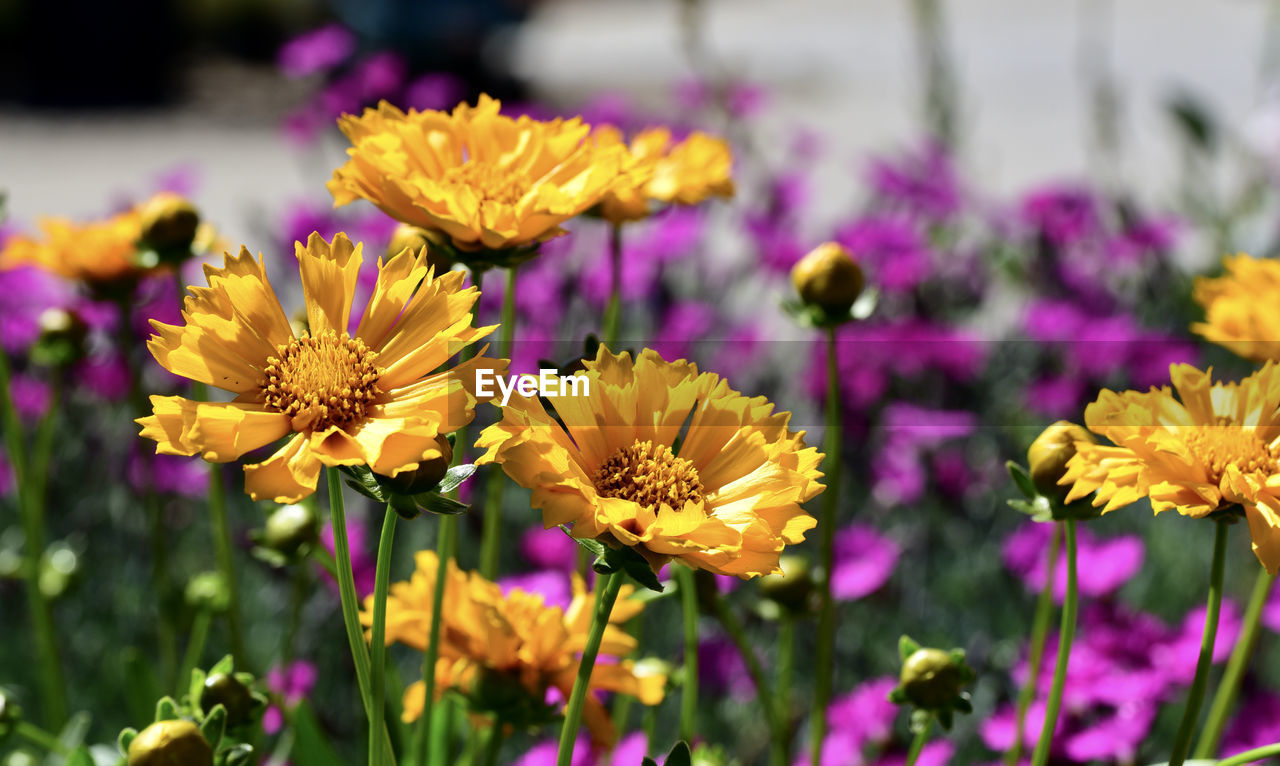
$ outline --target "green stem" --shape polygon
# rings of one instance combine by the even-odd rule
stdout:
[[[932,728],[934,719],[931,716],[916,734],[911,744],[904,766],[914,766],[925,745]]]
[[[1272,744],[1243,752],[1231,757],[1217,762],[1216,766],[1242,766],[1245,764],[1256,762],[1274,755],[1280,755],[1280,744]]]
[[[19,721],[14,727],[14,733],[31,743],[47,751],[64,756],[70,756],[70,751],[57,737],[27,721]]]
[[[500,553],[502,501],[506,478],[504,473],[497,465],[489,467],[489,475],[486,482],[486,494],[482,530],[480,566],[479,570],[482,576],[490,580],[496,578]],[[501,334],[498,353],[499,358],[510,359],[515,327],[515,304],[517,267],[513,265],[507,269],[507,281],[504,293],[501,317]]]
[[[325,472],[328,485],[339,589],[344,624],[355,668],[358,686],[367,719],[372,723],[374,716],[370,685],[371,663],[358,618],[358,604],[348,539],[340,474],[338,468],[326,467]],[[380,734],[384,739],[384,746],[390,753],[390,745],[384,729]],[[370,729],[370,738],[376,738],[375,730]]]
[[[694,573],[691,568],[681,565],[675,565],[672,571],[677,581],[682,605],[684,628],[684,663],[681,712],[679,731],[679,739],[692,743],[696,728],[698,693],[698,603]]]
[[[779,635],[778,646],[779,664],[777,694],[777,703],[784,722],[790,720],[792,699],[792,690],[794,681],[796,618],[790,614],[785,614],[779,624]]]
[[[586,697],[590,693],[589,684],[601,642],[621,586],[625,577],[620,573],[602,574],[597,582],[592,620],[574,684],[566,710],[558,747],[557,766],[571,766],[573,753],[576,744],[582,712]]]
[[[382,757],[386,752],[372,732],[382,731],[386,723],[386,643],[385,639],[386,603],[389,584],[389,574],[395,529],[398,515],[388,504],[384,514],[384,521],[379,542],[375,574],[375,588],[373,604],[370,648],[371,658],[371,734],[369,738],[369,761],[372,766],[387,766],[388,762]]]
[[[1276,577],[1260,568],[1246,611],[1243,630],[1235,645],[1210,707],[1207,720],[1194,752],[1194,759],[1208,759],[1217,750],[1226,720],[1233,706],[1245,670],[1253,653],[1258,638],[1261,615]]]
[[[189,682],[191,674],[196,667],[203,652],[212,619],[211,613],[205,609],[200,609],[196,614],[192,624],[191,633],[181,668],[177,677],[178,688],[185,688],[185,684]]]
[[[1172,753],[1168,766],[1182,766],[1190,746],[1206,690],[1209,671],[1211,667],[1222,598],[1222,589],[1228,528],[1226,523],[1217,521],[1208,600],[1202,643],[1195,674],[1182,720],[1175,738]]]
[[[1062,530],[1060,525],[1054,524],[1049,554],[1046,580],[1038,597],[1032,628],[1031,641],[1028,657],[1028,677],[1019,694],[1016,723],[1015,740],[1005,757],[1005,766],[1016,766],[1022,756],[1026,715],[1035,696],[1042,659],[1053,609],[1053,595],[1056,578],[1056,570],[1061,542]]]
[[[432,599],[432,615],[428,630],[428,644],[424,657],[422,673],[425,688],[423,712],[418,722],[419,765],[424,766],[429,762],[434,723],[433,716],[436,693],[436,676],[435,669],[439,652],[442,608],[449,562],[453,554],[456,534],[456,520],[454,516],[444,515],[439,517],[439,525],[437,545],[437,568]]]
[[[503,729],[504,723],[500,717],[495,719],[491,729],[485,749],[484,760],[483,759],[484,766],[497,766],[501,749],[504,739]]]
[[[1078,607],[1077,574],[1076,520],[1069,518],[1062,522],[1065,531],[1067,574],[1067,584],[1061,619],[1054,676],[1047,703],[1042,731],[1033,754],[1033,766],[1044,766],[1048,761],[1053,736],[1058,719],[1076,624]]]
[[[610,223],[610,264],[611,282],[610,295],[604,316],[602,332],[604,345],[616,354],[621,317],[622,250],[622,225],[618,223]]]
[[[770,731],[770,763],[774,766],[785,766],[787,759],[786,741],[788,737],[777,702],[760,661],[747,637],[742,625],[716,592],[711,595],[713,612],[739,653],[753,682]]]
[[[836,331],[834,327],[827,330],[827,357],[828,387],[826,405],[825,443],[827,488],[824,494],[819,524],[820,536],[821,580],[819,592],[820,600],[815,661],[815,684],[813,709],[811,715],[811,766],[820,766],[822,750],[827,728],[827,707],[831,694],[834,655],[835,605],[831,590],[831,578],[834,562],[834,542],[839,493],[841,465],[842,425],[836,339]]]
[[[34,465],[28,463],[22,437],[22,424],[12,401],[10,390],[10,377],[7,355],[0,349],[0,408],[7,451],[17,485],[16,494],[24,534],[25,572],[24,582],[38,655],[45,723],[52,726],[59,726],[66,720],[68,707],[65,679],[61,663],[51,605],[39,586],[39,570],[45,544],[44,493],[47,477],[32,476],[32,470],[44,462],[47,475],[47,457],[42,459],[39,444],[51,441],[53,417],[59,409],[60,386],[56,387],[49,409],[40,422]]]
[[[249,668],[243,633],[240,611],[239,589],[237,582],[222,465],[210,463],[209,490],[209,501],[210,521],[212,529],[215,559],[228,591],[229,604],[225,614],[230,641],[230,649],[237,668]],[[203,384],[197,382],[192,385],[193,396],[199,401],[207,401],[207,392]]]

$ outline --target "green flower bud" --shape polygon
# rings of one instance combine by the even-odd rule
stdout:
[[[1065,475],[1067,462],[1076,454],[1076,443],[1082,441],[1096,444],[1096,439],[1088,430],[1077,424],[1060,420],[1050,425],[1033,441],[1028,450],[1028,459],[1032,480],[1038,490],[1045,495],[1059,497],[1066,495],[1068,488],[1057,483]]]
[[[153,723],[137,735],[130,744],[128,750],[128,766],[213,766],[213,750],[195,724],[185,720],[167,720]]]
[[[783,555],[778,562],[783,574],[772,574],[759,578],[760,595],[793,614],[800,614],[808,611],[815,586],[812,570],[808,558],[797,555]]]
[[[199,229],[200,217],[192,203],[179,195],[170,193],[160,193],[144,203],[140,211],[142,233],[141,238],[144,245],[153,249],[167,260],[164,256],[185,258],[190,255],[190,249]]]
[[[216,705],[220,704],[227,710],[227,727],[234,727],[249,721],[253,707],[252,693],[246,685],[229,673],[212,673],[205,681],[200,694],[199,705],[204,714],[208,715]]]
[[[445,251],[434,243],[426,230],[403,223],[399,223],[395,229],[387,248],[386,255],[388,260],[406,249],[416,253],[423,248],[427,248],[427,265],[434,268],[436,276],[449,270],[452,266],[451,260]]]
[[[0,687],[0,743],[4,740],[21,719],[21,709],[10,699],[6,690]]]
[[[230,593],[223,575],[217,571],[206,571],[196,575],[188,582],[184,595],[186,603],[194,609],[215,613],[221,613],[229,607],[230,601]]]
[[[317,519],[309,507],[299,504],[279,506],[268,518],[260,542],[264,546],[280,553],[288,557],[296,554],[305,546],[314,544],[318,535]]]
[[[442,455],[420,462],[417,468],[402,472],[393,477],[381,477],[381,483],[389,487],[398,494],[411,495],[429,491],[436,487],[446,474],[453,457],[452,447],[446,438],[440,436],[437,440],[437,445]]]
[[[861,269],[846,249],[834,242],[827,242],[817,247],[801,259],[792,269],[791,276],[795,288],[804,302],[819,306],[834,314],[843,314],[848,312],[864,288],[864,277]]]
[[[934,648],[921,648],[912,653],[904,662],[900,678],[900,685],[907,700],[918,708],[929,710],[942,710],[952,707],[956,699],[962,696],[964,686],[973,679],[962,659],[958,664],[954,653]]]

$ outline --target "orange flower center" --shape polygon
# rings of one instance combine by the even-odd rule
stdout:
[[[460,165],[446,169],[443,179],[445,183],[471,189],[482,201],[491,201],[514,206],[528,190],[529,183],[526,175],[487,163],[468,161]]]
[[[345,427],[364,420],[367,408],[380,393],[376,383],[384,371],[373,364],[378,354],[369,349],[362,340],[328,330],[314,337],[302,336],[278,347],[278,356],[269,358],[262,387],[265,406],[270,410],[282,412],[292,417],[295,430],[322,430],[331,426]]]
[[[636,440],[632,445],[619,449],[600,466],[595,475],[594,483],[599,496],[621,498],[655,510],[662,504],[680,511],[688,501],[698,502],[704,499],[704,489],[697,471],[691,461],[676,456],[666,445]]]
[[[1219,418],[1219,424],[1194,427],[1185,437],[1186,444],[1194,456],[1209,470],[1214,481],[1220,481],[1229,465],[1233,465],[1246,474],[1262,471],[1272,472],[1276,465],[1276,456],[1271,449],[1257,434],[1256,430],[1231,423],[1225,418]]]

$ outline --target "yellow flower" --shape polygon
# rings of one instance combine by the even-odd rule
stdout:
[[[483,95],[475,108],[462,103],[451,114],[432,111],[406,113],[385,102],[359,116],[343,115],[338,125],[354,146],[348,149],[349,160],[335,171],[328,185],[338,207],[364,197],[396,220],[429,230],[463,251],[526,248],[564,233],[558,225],[594,206],[615,182],[628,156],[624,147],[597,147],[588,137],[590,128],[578,118],[545,122],[522,116],[515,119],[499,113],[500,102]]]
[[[625,170],[623,176],[601,203],[600,215],[613,223],[642,219],[650,214],[649,202],[654,201],[668,204],[697,205],[711,196],[732,197],[734,193],[732,174],[732,153],[727,141],[696,131],[682,141],[673,145],[670,131],[665,128],[649,128],[634,136],[629,148],[632,162]],[[600,126],[592,133],[597,145],[607,147],[625,145],[621,132],[614,126]]]
[[[1193,331],[1241,356],[1255,361],[1280,360],[1280,261],[1273,259],[1258,259],[1245,254],[1222,259],[1228,274],[1218,278],[1199,277],[1194,281],[1193,298],[1205,310],[1206,322],[1193,324]]]
[[[542,509],[544,526],[572,525],[572,536],[634,547],[656,571],[673,557],[694,568],[746,578],[780,572],[779,556],[786,545],[799,543],[816,522],[799,505],[822,492],[819,452],[804,446],[803,434],[788,430],[789,412],[776,413],[765,397],[748,398],[729,388],[727,382],[684,361],[666,363],[652,350],[644,350],[634,363],[628,354],[614,355],[601,346],[596,359],[585,363],[586,395],[554,398],[557,419],[547,412],[537,397],[521,398],[505,408],[502,421],[484,430],[476,445],[488,450],[477,463],[498,462],[515,482],[532,490],[532,506]]]
[[[245,467],[246,489],[253,498],[291,504],[314,492],[321,466],[366,465],[379,474],[392,477],[442,455],[436,436],[458,428],[473,418],[475,368],[505,366],[505,361],[477,357],[450,370],[436,371],[460,348],[488,334],[494,327],[472,328],[470,310],[478,295],[476,288],[461,290],[461,271],[437,276],[425,265],[425,252],[404,251],[379,266],[376,286],[354,335],[347,333],[361,252],[343,233],[335,236],[331,244],[313,232],[306,245],[295,245],[310,332],[296,337],[261,264],[244,247],[238,256],[226,255],[224,268],[205,267],[209,288],[192,287],[183,311],[184,327],[156,323],[148,347],[159,363],[172,373],[232,392],[231,402],[198,402],[175,396],[151,396],[154,414],[140,419],[142,435],[158,442],[157,453],[201,456],[213,462],[227,462],[292,433],[292,437],[266,461]]]
[[[489,689],[503,686],[518,690],[540,705],[550,688],[558,689],[566,700],[570,696],[590,626],[594,594],[586,592],[580,577],[573,577],[573,598],[567,610],[546,604],[542,595],[512,587],[505,596],[500,586],[473,572],[463,573],[451,559],[443,599],[440,647],[436,668],[437,694],[450,689],[474,696],[479,681]],[[635,588],[623,586],[600,645],[601,662],[593,667],[589,688],[633,695],[649,706],[662,701],[666,677],[637,671],[634,662],[620,659],[636,649],[636,640],[616,626],[639,614],[644,604],[628,598]],[[386,644],[398,641],[420,651],[425,650],[431,621],[433,596],[438,560],[432,551],[416,554],[416,570],[409,581],[391,584],[386,607]],[[616,736],[607,712],[595,695],[587,695],[583,717],[595,741],[610,745]],[[420,681],[405,691],[404,720],[418,719],[424,707],[425,685]],[[366,628],[371,625],[373,597],[368,597],[360,616]]]
[[[1156,513],[1173,509],[1186,516],[1201,517],[1239,505],[1247,518],[1255,554],[1268,571],[1275,575],[1280,565],[1280,366],[1270,363],[1239,383],[1212,383],[1211,374],[1187,365],[1173,365],[1170,372],[1176,396],[1167,386],[1145,392],[1104,390],[1085,410],[1085,424],[1090,431],[1110,440],[1114,446],[1079,440],[1060,484],[1071,487],[1065,502],[1071,502],[1096,491],[1093,503],[1108,512],[1147,497]]]

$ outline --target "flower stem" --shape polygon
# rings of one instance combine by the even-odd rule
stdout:
[[[432,598],[432,612],[428,632],[428,642],[423,663],[423,676],[425,691],[423,712],[418,722],[418,764],[425,766],[429,761],[433,731],[433,716],[436,692],[436,679],[435,668],[439,651],[442,607],[448,570],[448,563],[453,554],[456,534],[456,518],[449,515],[441,515],[439,519],[437,546],[437,569]]]
[[[328,485],[339,588],[343,619],[354,664],[361,698],[368,720],[373,721],[373,702],[370,689],[370,660],[358,618],[358,604],[348,539],[340,474],[337,468],[325,467]],[[378,734],[371,727],[370,738],[382,737],[384,746],[390,753],[390,743],[386,739],[385,729]]]
[[[1217,522],[1213,558],[1211,568],[1210,587],[1202,643],[1195,674],[1182,720],[1175,738],[1172,753],[1168,766],[1182,766],[1190,746],[1207,686],[1208,676],[1212,663],[1214,646],[1219,619],[1222,597],[1222,589],[1228,528],[1227,523]]]
[[[904,766],[914,766],[927,741],[928,737],[931,732],[934,720],[931,716],[916,734],[910,746],[905,762]]]
[[[490,467],[486,485],[486,494],[482,527],[480,569],[481,575],[490,580],[496,578],[500,553],[502,502],[506,476],[497,465]],[[500,358],[510,359],[515,327],[515,303],[517,267],[513,265],[507,269],[507,283],[504,291],[501,318],[501,335],[498,354]]]
[[[373,732],[381,731],[385,727],[386,693],[386,643],[385,639],[386,605],[389,582],[389,574],[395,529],[398,515],[388,504],[384,514],[384,521],[379,542],[375,574],[375,588],[373,604],[370,648],[371,658],[371,732],[369,740],[369,761],[372,766],[387,766],[388,762],[382,757],[386,752]]]
[[[1076,624],[1078,607],[1076,529],[1076,519],[1068,518],[1061,522],[1065,532],[1067,575],[1066,592],[1062,612],[1054,675],[1047,703],[1042,731],[1033,754],[1032,766],[1043,766],[1048,762],[1052,740],[1058,719]]]
[[[497,766],[499,762],[499,756],[504,739],[503,730],[504,723],[500,717],[495,719],[490,731],[488,739],[486,743],[484,758],[483,762],[484,766]]]
[[[25,553],[24,582],[37,648],[45,724],[58,727],[66,720],[68,707],[65,682],[50,603],[39,587],[39,568],[45,545],[44,489],[48,477],[33,476],[33,468],[38,470],[41,459],[37,449],[36,466],[29,465],[22,437],[22,424],[11,398],[8,359],[4,351],[0,349],[0,408],[6,447],[17,485],[16,494],[23,528]],[[51,432],[54,413],[60,408],[56,393],[39,427],[37,442],[44,441],[45,431]]]
[[[177,676],[177,688],[184,688],[189,681],[191,674],[196,667],[203,652],[212,619],[211,613],[205,609],[200,609],[196,614],[193,621],[190,636],[182,665]]]
[[[820,601],[817,631],[814,701],[811,716],[811,766],[820,766],[823,743],[827,727],[827,706],[831,695],[834,652],[835,606],[831,590],[831,578],[834,561],[834,542],[840,483],[842,426],[836,347],[836,330],[832,326],[827,333],[827,349],[828,385],[826,405],[826,430],[825,437],[827,489],[824,494],[819,524],[820,536],[821,583],[819,591]]]
[[[1244,764],[1253,763],[1272,756],[1280,755],[1280,743],[1257,748],[1240,753],[1226,759],[1217,762],[1216,766],[1243,766]]]
[[[678,584],[682,606],[684,627],[684,663],[681,712],[678,738],[691,743],[696,730],[698,694],[698,620],[699,616],[694,570],[686,566],[676,565],[673,572]]]
[[[1022,756],[1026,715],[1035,696],[1037,683],[1053,607],[1053,593],[1056,580],[1056,571],[1062,535],[1062,527],[1054,523],[1045,583],[1038,598],[1032,626],[1031,642],[1028,655],[1028,677],[1019,694],[1014,743],[1004,758],[1006,766],[1016,766]]]
[[[718,593],[713,593],[711,609],[737,649],[755,686],[770,732],[770,765],[775,766],[784,766],[787,760],[786,738],[787,734],[777,702],[759,659],[749,641],[741,624]]]
[[[609,253],[610,261],[611,289],[609,299],[604,316],[602,332],[604,345],[616,354],[621,317],[622,250],[622,225],[617,222],[610,225],[610,246]]]
[[[796,617],[789,614],[785,614],[779,624],[779,638],[778,643],[779,665],[777,693],[777,702],[784,721],[789,719],[791,708],[795,658]]]
[[[1276,578],[1264,569],[1260,569],[1245,613],[1243,630],[1235,645],[1211,705],[1207,720],[1194,752],[1195,759],[1208,759],[1217,750],[1226,720],[1233,706],[1244,673],[1257,642],[1262,611]]]
[[[603,636],[612,610],[625,576],[620,572],[601,575],[597,581],[592,620],[566,711],[558,747],[557,766],[571,766],[585,699],[589,693],[589,682]]]
[[[14,733],[31,743],[49,752],[64,756],[70,755],[68,748],[54,735],[26,721],[18,721],[14,728]]]

